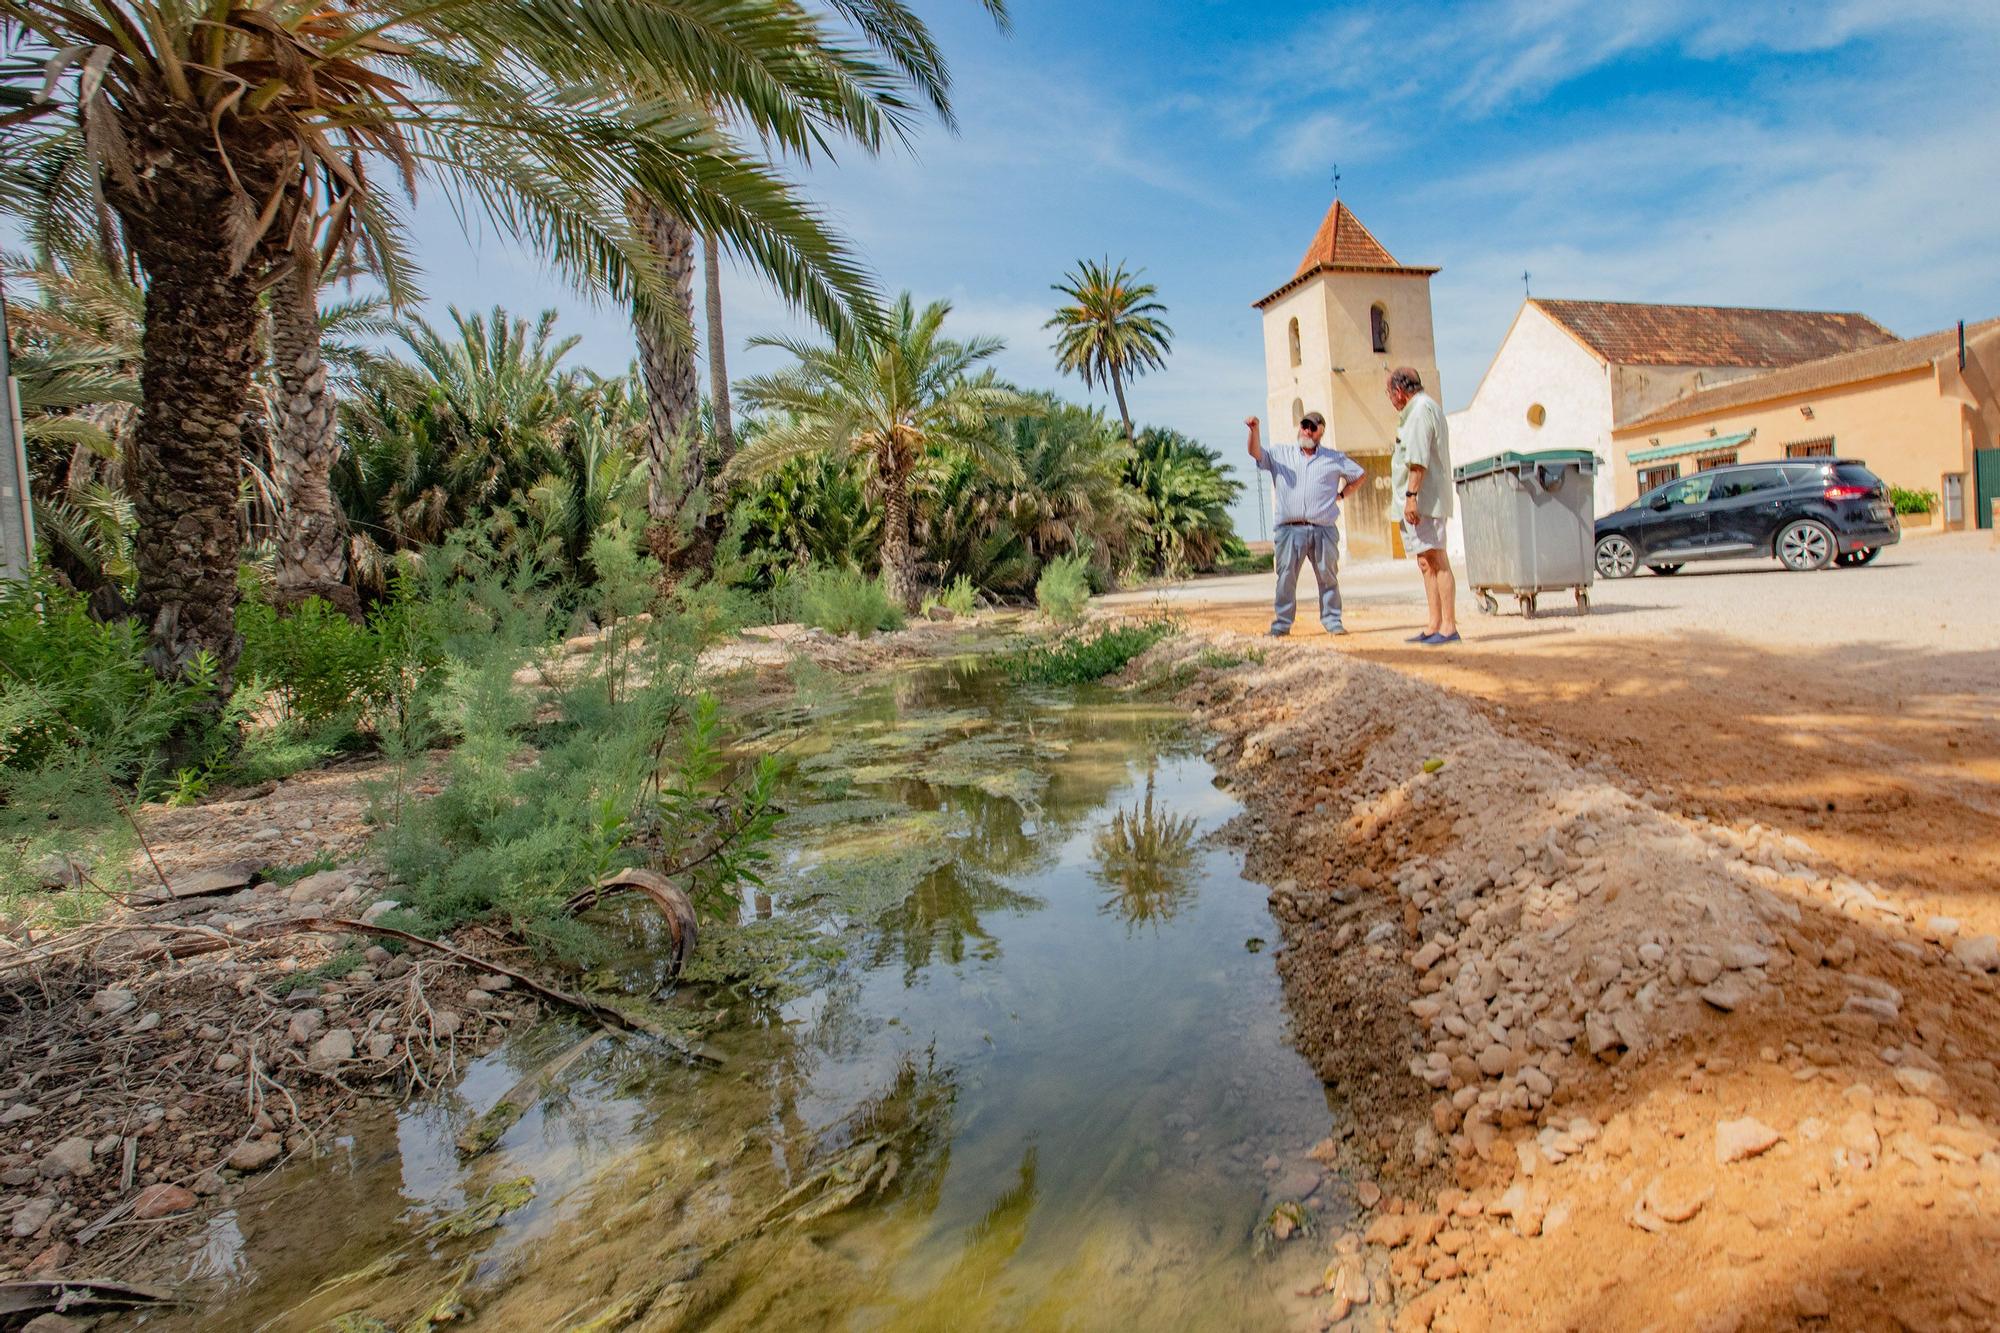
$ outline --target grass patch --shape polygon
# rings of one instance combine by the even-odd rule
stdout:
[[[1119,624],[1029,648],[1004,660],[1003,666],[1011,678],[1024,684],[1070,685],[1094,682],[1125,668],[1130,662],[1178,630],[1174,622],[1160,619]]]
[[[1053,622],[1064,625],[1075,624],[1082,616],[1090,598],[1089,565],[1080,555],[1055,557],[1046,564],[1036,584],[1035,595],[1038,609]]]
[[[846,568],[815,568],[799,577],[799,605],[801,622],[834,633],[865,637],[877,631],[891,631],[904,627],[903,611],[887,593],[881,581]]]
[[[329,854],[322,853],[312,858],[289,866],[270,866],[261,871],[263,878],[282,887],[289,886],[311,875],[337,868],[339,861]]]

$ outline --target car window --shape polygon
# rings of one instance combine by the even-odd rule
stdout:
[[[1780,489],[1787,484],[1782,470],[1777,467],[1757,467],[1716,474],[1710,499],[1717,500],[1749,495],[1762,491]]]
[[[1669,508],[1700,504],[1708,499],[1713,478],[1703,473],[1671,483],[1656,493],[1650,503],[1657,503],[1662,499]]]
[[[1824,479],[1828,466],[1820,463],[1788,463],[1782,467],[1790,485],[1796,486],[1820,484]]]
[[[1839,463],[1834,466],[1835,477],[1841,484],[1867,487],[1871,489],[1878,488],[1883,485],[1880,479],[1863,465],[1856,463]]]

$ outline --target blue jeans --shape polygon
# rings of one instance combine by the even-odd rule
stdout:
[[[1288,633],[1295,619],[1297,583],[1302,566],[1310,561],[1318,585],[1321,623],[1329,632],[1342,628],[1342,606],[1338,583],[1338,531],[1335,527],[1304,524],[1283,524],[1274,530],[1274,558],[1276,578],[1275,614],[1271,626],[1272,633]]]

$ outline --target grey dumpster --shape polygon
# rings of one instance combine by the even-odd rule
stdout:
[[[1588,590],[1593,581],[1595,455],[1586,450],[1553,450],[1530,453],[1508,452],[1457,467],[1454,472],[1465,538],[1465,578],[1484,614],[1498,613],[1498,594],[1514,595],[1524,616],[1533,616],[1540,593],[1573,590],[1579,610],[1588,610]]]

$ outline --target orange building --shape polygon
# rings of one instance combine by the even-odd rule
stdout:
[[[1928,522],[1943,529],[1993,525],[1994,505],[2000,502],[2000,318],[1829,356],[1691,392],[1614,428],[1612,433],[1617,502],[1621,504],[1688,471],[1731,463],[1833,455],[1859,459],[1892,486],[1933,493],[1938,499]],[[1905,525],[1921,527],[1926,520],[1918,515]]]

